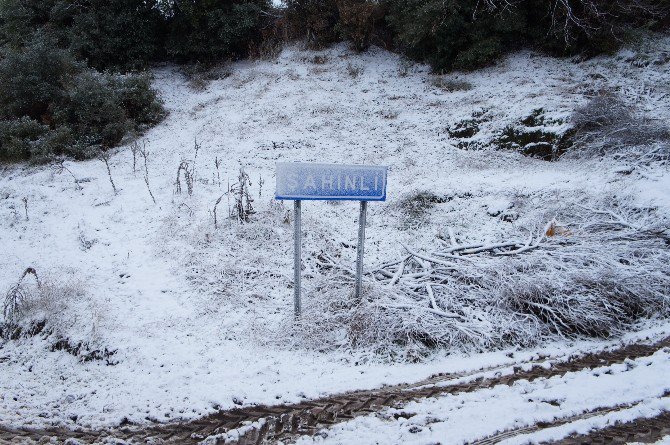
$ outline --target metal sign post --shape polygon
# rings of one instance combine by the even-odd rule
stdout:
[[[362,283],[365,231],[367,206],[367,201],[386,201],[386,191],[387,167],[376,166],[299,163],[277,163],[276,180],[276,200],[294,200],[294,309],[296,318],[300,316],[301,308],[301,200],[353,200],[360,201],[360,207],[355,294],[356,298],[360,300],[362,293]]]
[[[357,259],[355,296],[356,300],[360,300],[362,292],[363,259],[364,255],[365,228],[366,222],[367,201],[361,201],[360,204],[359,227],[358,238]]]
[[[295,200],[294,203],[294,312],[296,317],[299,317],[301,312],[301,234],[301,200]]]

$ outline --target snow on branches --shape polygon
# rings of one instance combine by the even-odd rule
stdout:
[[[358,302],[350,291],[355,276],[353,270],[323,251],[315,260],[320,274],[317,284],[307,297],[302,320],[294,327],[295,341],[302,345],[325,349],[331,348],[360,349],[379,355],[409,359],[438,347],[479,350],[514,345],[530,346],[544,339],[591,336],[606,337],[622,331],[642,318],[668,315],[670,306],[670,253],[667,235],[650,214],[637,210],[621,208],[613,210],[574,205],[557,218],[525,239],[500,241],[495,243],[463,242],[449,229],[431,252],[424,252],[403,245],[404,256],[369,269],[366,274],[364,297]]]

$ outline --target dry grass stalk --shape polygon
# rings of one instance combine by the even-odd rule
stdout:
[[[27,298],[25,290],[22,286],[24,278],[28,275],[33,275],[39,288],[40,282],[36,271],[34,267],[29,267],[24,270],[21,276],[14,285],[12,285],[6,294],[3,306],[3,314],[4,322],[9,325],[13,324],[22,313],[22,308],[25,303]]]

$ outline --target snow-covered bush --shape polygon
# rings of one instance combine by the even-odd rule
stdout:
[[[63,350],[83,361],[96,360],[106,360],[109,365],[115,362],[110,358],[116,353],[104,347],[103,332],[109,329],[107,325],[109,321],[105,315],[108,311],[100,301],[95,301],[88,296],[83,283],[69,273],[53,273],[39,274],[32,268],[28,268],[17,282],[6,293],[2,322],[0,322],[0,338],[6,341],[14,341],[39,335],[44,342],[44,346],[52,351]]]
[[[574,149],[575,156],[602,156],[608,154],[612,154],[638,161],[667,160],[670,155],[670,129],[664,121],[647,119],[639,116],[634,109],[626,104],[621,98],[614,94],[604,94],[595,97],[574,112],[572,118],[572,122],[575,128],[575,135],[576,145]]]
[[[607,337],[622,332],[644,318],[670,316],[670,252],[665,222],[657,220],[652,211],[632,207],[623,202],[608,201],[587,208],[574,203],[561,209],[554,221],[537,231],[531,241],[520,240],[510,243],[453,246],[449,248],[441,246],[434,252],[387,262],[401,269],[381,265],[367,276],[363,298],[359,302],[352,296],[354,273],[330,258],[322,262],[321,274],[305,299],[302,318],[297,324],[287,319],[280,329],[283,340],[287,331],[294,346],[321,350],[342,349],[384,358],[413,360],[437,348],[480,350],[516,345],[530,346],[547,339],[585,337]]]
[[[93,304],[88,296],[83,283],[69,271],[38,273],[35,268],[29,267],[7,291],[4,298],[2,318],[0,325],[0,337],[15,339],[22,336],[36,335],[43,332],[60,337],[73,336],[79,340],[94,341],[97,336],[96,330],[102,319],[103,310],[99,302]]]
[[[83,146],[81,150],[82,154],[90,146],[98,146],[109,147],[116,146],[130,128],[130,123],[126,118],[125,112],[113,84],[113,79],[95,72],[85,72],[72,78],[73,87],[64,93],[62,100],[51,105],[53,112],[53,119],[56,126],[67,126],[72,128],[78,139]]]
[[[451,78],[442,76],[435,76],[432,80],[433,85],[447,92],[466,91],[470,90],[474,87],[469,82],[455,78]]]
[[[402,227],[407,228],[415,228],[426,223],[429,212],[437,203],[445,202],[446,199],[435,194],[434,192],[425,190],[415,190],[400,197],[394,206],[400,213],[400,222]]]
[[[46,125],[25,116],[19,119],[7,120],[0,120],[0,161],[19,161],[30,159],[38,162],[44,159],[48,159],[53,153],[64,153],[73,142],[73,135],[69,129],[61,127],[53,129]]]
[[[153,87],[151,83],[152,79],[150,75],[146,74],[134,74],[130,75],[116,77],[113,84],[127,118],[132,122],[136,131],[142,131],[162,121],[166,114],[157,92]]]

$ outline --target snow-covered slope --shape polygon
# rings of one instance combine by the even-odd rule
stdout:
[[[545,220],[547,204],[568,197],[626,194],[667,214],[670,209],[667,167],[622,176],[621,166],[599,160],[546,162],[512,152],[460,150],[447,129],[479,112],[489,117],[473,141],[487,142],[500,130],[541,108],[553,119],[565,119],[595,91],[605,88],[616,91],[648,113],[670,118],[668,64],[636,66],[632,49],[613,57],[575,63],[524,52],[508,57],[497,67],[447,78],[469,83],[472,87],[451,91],[426,69],[377,48],[359,55],[339,46],[320,53],[287,48],[276,61],[234,63],[226,68],[230,73],[197,91],[176,68],[158,69],[155,82],[171,114],[139,141],[148,151],[148,181],[157,203],[153,202],[145,183],[143,161],[138,157],[135,173],[130,147],[120,148],[110,159],[110,170],[118,195],[114,193],[103,161],[64,162],[66,168],[15,166],[0,170],[0,288],[4,293],[30,265],[56,291],[35,310],[74,345],[82,341],[91,347],[116,352],[107,359],[84,362],[64,351],[52,351],[54,337],[41,335],[9,341],[0,346],[0,419],[5,424],[92,426],[198,417],[219,409],[255,403],[279,403],[315,397],[321,394],[419,379],[433,373],[508,362],[506,351],[481,354],[437,355],[426,363],[390,365],[364,359],[355,351],[308,351],[282,335],[292,316],[292,232],[289,206],[273,200],[275,161],[370,163],[389,166],[388,202],[369,205],[366,265],[402,255],[398,240],[419,247],[431,246],[448,225],[463,238],[492,242]],[[338,251],[344,264],[355,262],[357,204],[305,203],[303,213],[306,298],[317,298],[310,276],[311,258],[325,248]],[[236,179],[241,165],[251,177],[256,214],[249,225],[223,219],[231,205],[225,195],[218,206],[219,228],[214,227],[213,213],[216,201]],[[396,204],[405,194],[426,189],[453,198],[432,209],[421,224],[406,223]],[[174,193],[178,166],[183,159],[194,160],[196,180],[192,196]],[[516,206],[518,219],[512,223],[502,220],[495,209]],[[667,38],[635,51],[670,51]],[[593,346],[582,341],[575,346],[563,344],[547,349],[556,352]],[[651,331],[662,336],[670,327],[660,321]]]

